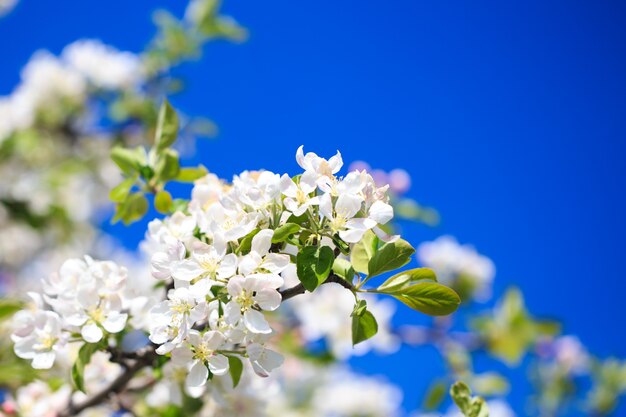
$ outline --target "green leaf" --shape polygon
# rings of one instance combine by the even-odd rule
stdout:
[[[441,404],[445,398],[446,392],[446,384],[441,381],[435,381],[429,388],[423,402],[423,408],[427,410],[434,410],[438,408]]]
[[[353,346],[374,336],[378,330],[378,326],[374,315],[366,309],[366,304],[364,300],[359,300],[355,306],[355,308],[352,314],[352,340]]]
[[[360,316],[362,316],[367,309],[367,302],[364,300],[357,300],[351,314],[351,317]]]
[[[299,279],[305,288],[311,292],[324,282],[330,273],[334,259],[334,254],[332,249],[327,246],[305,246],[297,255],[296,259],[297,273]]]
[[[357,244],[355,244],[352,250],[350,260],[355,270],[361,273],[368,274],[368,265],[374,254],[377,250],[379,241],[378,237],[371,231],[368,230]]]
[[[255,229],[252,231],[247,235],[243,237],[241,241],[237,252],[240,254],[246,254],[250,252],[251,248],[251,244],[252,240],[256,234],[260,231],[259,229]]]
[[[109,196],[110,200],[117,203],[124,201],[127,197],[131,189],[135,183],[135,178],[127,178],[120,183],[116,186],[110,191]]]
[[[155,173],[158,179],[164,181],[176,178],[179,173],[180,169],[179,160],[179,156],[177,152],[172,149],[166,149],[158,155],[157,160],[155,166]]]
[[[175,180],[181,182],[193,182],[209,174],[207,168],[201,165],[197,167],[189,167],[180,169],[177,176],[176,176]]]
[[[353,280],[356,273],[353,268],[351,263],[347,260],[343,258],[336,258],[333,264],[332,269],[334,273],[347,281],[351,283]]]
[[[172,204],[172,198],[169,192],[163,190],[158,192],[155,196],[154,202],[156,210],[161,213],[166,214],[170,212]]]
[[[486,396],[498,396],[505,395],[509,390],[509,381],[501,375],[494,372],[487,372],[482,374],[476,375],[472,378],[472,386],[477,393]]]
[[[7,299],[0,299],[0,321],[10,318],[13,314],[22,309],[24,305],[21,301],[17,300]]]
[[[382,284],[378,288],[379,291],[390,292],[397,291],[417,281],[426,280],[437,281],[435,272],[428,268],[417,268],[405,271],[404,271],[393,276],[388,279]]]
[[[286,223],[279,227],[274,230],[274,234],[272,238],[272,243],[277,243],[282,242],[289,238],[289,236],[295,234],[300,230],[300,225],[293,223]]]
[[[410,260],[415,251],[415,250],[407,241],[400,239],[396,241],[384,244],[371,258],[368,264],[368,278],[390,271],[397,269],[407,264]]]
[[[148,210],[148,201],[142,192],[138,192],[131,194],[122,202],[118,204],[116,213],[112,221],[115,222],[122,220],[125,224],[129,224],[142,218]]]
[[[170,104],[168,100],[164,99],[163,103],[160,108],[158,118],[155,137],[155,146],[158,151],[160,151],[172,145],[175,141],[177,137],[179,124],[176,112]]]
[[[135,174],[147,163],[145,150],[141,146],[131,149],[124,148],[116,145],[111,151],[110,154],[111,159],[116,163],[123,173],[129,176],[133,176]]]
[[[460,297],[451,289],[438,283],[428,282],[420,282],[393,292],[384,292],[393,296],[408,306],[425,314],[437,316],[450,314],[456,310],[460,303]]]
[[[72,379],[77,389],[85,393],[84,380],[84,367],[88,364],[90,360],[92,355],[99,349],[100,345],[99,343],[85,343],[79,350],[77,359],[72,368]]]
[[[232,356],[228,356],[229,368],[229,372],[231,376],[233,383],[233,389],[239,384],[242,374],[243,370],[243,363],[239,357]]]
[[[471,392],[468,386],[460,381],[453,384],[450,390],[450,394],[454,402],[466,417],[488,417],[489,415],[487,404],[482,397],[472,397]]]

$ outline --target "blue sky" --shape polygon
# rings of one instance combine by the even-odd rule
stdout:
[[[200,143],[197,159],[226,178],[243,169],[264,168],[279,172],[296,172],[294,153],[299,145],[325,156],[340,148],[346,161],[365,160],[378,169],[405,168],[413,177],[411,196],[440,210],[442,224],[434,229],[407,224],[406,238],[414,242],[448,233],[473,244],[497,263],[496,294],[501,294],[508,285],[520,285],[534,314],[563,319],[566,331],[579,335],[594,353],[626,357],[622,299],[624,291],[626,142],[626,5],[616,1],[448,1],[398,0],[379,2],[348,0],[282,2],[272,0],[261,2],[226,2],[225,9],[250,30],[250,39],[240,46],[221,42],[208,47],[204,61],[185,65],[176,72],[186,80],[189,90],[171,100],[186,113],[211,117],[221,129],[217,139]],[[153,32],[148,13],[158,4],[180,14],[184,5],[179,1],[22,1],[13,13],[0,21],[0,94],[8,93],[18,81],[18,72],[35,49],[46,48],[56,52],[77,38],[95,37],[122,49],[139,51]],[[406,349],[388,359],[371,356],[353,361],[356,368],[368,373],[384,373],[406,390],[405,407],[411,408],[435,369],[429,364],[435,353]],[[525,387],[520,379],[510,397],[519,414],[523,414]],[[124,232],[130,245],[143,234],[143,224]],[[415,322],[414,314],[401,307],[398,322]]]

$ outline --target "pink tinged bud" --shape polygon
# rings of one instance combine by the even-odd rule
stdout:
[[[400,169],[394,169],[389,173],[388,178],[390,187],[392,191],[398,194],[402,194],[408,191],[411,185],[411,178],[407,171]]]
[[[356,161],[352,163],[351,163],[348,169],[348,172],[359,171],[370,171],[371,168],[369,164],[363,161]]]
[[[16,404],[11,401],[7,401],[2,404],[2,411],[8,414],[15,414],[16,412]]]

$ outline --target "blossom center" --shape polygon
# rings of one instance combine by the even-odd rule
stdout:
[[[195,353],[194,357],[202,361],[206,362],[208,361],[210,357],[214,355],[214,350],[210,349],[205,343],[202,343],[195,348]]]
[[[255,303],[252,293],[247,291],[248,290],[243,290],[240,295],[238,295],[235,299],[235,300],[240,307],[242,312],[244,312],[250,309]]]

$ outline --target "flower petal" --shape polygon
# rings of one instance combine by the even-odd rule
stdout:
[[[251,251],[255,252],[261,256],[264,256],[268,253],[271,246],[271,242],[274,232],[271,228],[262,230],[253,237],[251,245]]]
[[[111,312],[105,320],[101,323],[105,330],[111,333],[117,333],[123,330],[126,324],[128,316],[125,312],[121,314],[118,312]]]
[[[246,327],[250,332],[260,334],[270,334],[272,331],[269,325],[262,313],[258,311],[254,310],[249,310],[244,313],[244,323]]]
[[[171,272],[173,277],[180,280],[185,281],[190,281],[198,277],[204,273],[204,271],[196,261],[192,259],[187,259],[182,261],[174,263],[171,268]]]
[[[208,364],[211,372],[216,375],[223,375],[227,373],[229,368],[229,363],[227,357],[221,354],[217,354],[211,358]]]
[[[50,369],[54,362],[56,354],[52,350],[47,352],[43,352],[37,353],[34,357],[32,361],[32,367],[35,369]]]
[[[209,375],[209,371],[202,361],[196,360],[191,367],[188,375],[187,375],[185,384],[189,387],[199,387],[205,385]]]
[[[81,330],[81,334],[84,340],[90,343],[96,343],[101,340],[103,336],[103,332],[97,324],[93,322],[89,322],[83,326]]]
[[[254,299],[257,303],[263,310],[270,311],[277,309],[280,305],[282,298],[279,292],[273,289],[266,288],[257,292]]]

